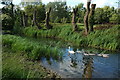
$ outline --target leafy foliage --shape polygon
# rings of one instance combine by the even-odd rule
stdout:
[[[61,21],[61,19],[65,18],[63,17],[68,18],[69,21],[69,17],[70,17],[68,8],[66,4],[66,2],[50,2],[46,5],[46,9],[47,11],[50,6],[52,8],[50,16],[50,20],[53,22],[60,23]],[[64,14],[63,15],[63,13],[64,13]]]
[[[43,22],[45,19],[45,5],[41,3],[40,5],[29,5],[25,7],[25,11],[28,16],[28,21],[30,26],[31,25],[33,18],[33,13],[35,9],[37,11],[36,15],[36,19],[38,23]]]

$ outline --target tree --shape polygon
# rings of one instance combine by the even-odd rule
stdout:
[[[79,23],[84,23],[84,20],[83,19],[85,15],[86,8],[85,8],[83,3],[81,3],[76,6],[74,7],[77,8],[78,8],[77,16],[76,16],[78,24]]]
[[[87,2],[87,11],[85,16],[84,19],[85,30],[85,34],[88,34],[89,29],[88,24],[88,18],[90,11],[90,6],[91,2]]]
[[[23,20],[22,19],[23,23],[22,21],[24,27],[28,26],[28,17],[26,13],[24,11],[22,14]]]
[[[95,10],[95,18],[94,19],[95,19],[95,22],[96,24],[103,24],[103,23],[112,23],[111,20],[113,20],[113,17],[115,16],[115,14],[119,14],[117,13],[119,11],[113,7],[105,6],[103,8],[96,8],[96,10]],[[112,18],[111,18],[112,17]],[[114,22],[113,23],[114,23]]]
[[[71,19],[68,17],[70,17],[69,12],[69,10],[66,4],[66,2],[49,2],[46,6],[46,12],[51,6],[52,9],[50,14],[51,22],[56,22],[57,23],[61,22],[61,19],[65,18],[63,17],[67,18],[67,20]],[[56,18],[57,18],[57,19],[56,20]]]
[[[112,16],[111,18],[110,16],[110,23],[120,23],[120,16],[118,14],[114,13]]]
[[[21,34],[21,30],[24,25],[23,16],[24,11],[20,10],[20,7],[18,5],[16,9],[14,12],[15,16],[14,14],[15,18],[13,19],[15,19],[14,30],[13,28],[14,33],[16,33],[17,35],[17,33]],[[26,21],[27,21],[27,20],[26,19]],[[25,23],[25,25],[26,25],[26,24]]]
[[[90,32],[93,31],[94,19],[94,15],[96,4],[92,4],[91,7],[91,8],[88,19],[89,25],[89,30]]]
[[[95,15],[94,17],[95,21],[96,24],[100,24],[103,23],[104,19],[104,13],[103,8],[96,8]]]
[[[40,5],[29,5],[25,7],[25,12],[28,16],[28,24],[31,25],[33,25],[31,23],[33,19],[33,16],[36,15],[36,21],[38,24],[39,26],[39,22],[43,22],[45,19],[45,5],[41,3]],[[36,14],[32,14],[35,12],[36,9]]]
[[[5,19],[2,20],[2,29],[4,30],[8,30],[13,31],[13,27],[15,22],[14,11],[14,6],[12,2],[8,4],[3,2],[3,4],[7,5],[6,6],[2,8],[2,14],[4,14],[8,16],[3,18]]]
[[[76,17],[78,9],[79,8],[73,8],[73,15],[72,19],[73,31],[77,31],[78,29],[76,22]]]
[[[51,6],[47,12],[46,12],[45,25],[47,29],[52,29],[52,27],[49,23],[50,18],[49,17],[51,10]]]
[[[111,17],[111,12],[112,12],[110,7],[108,6],[104,6],[103,9],[104,13],[104,17],[103,18],[105,23],[109,23],[109,17]]]

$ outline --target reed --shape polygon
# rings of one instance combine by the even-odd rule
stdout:
[[[25,33],[24,35],[28,36],[32,34],[33,35],[35,35],[31,33],[36,33],[37,37],[38,38],[43,37],[56,38],[61,39],[65,41],[71,42],[76,45],[81,46],[89,46],[103,49],[112,50],[119,50],[120,48],[120,40],[119,40],[120,38],[118,37],[119,35],[120,26],[118,25],[111,25],[113,26],[108,28],[105,24],[104,28],[99,28],[99,25],[95,26],[96,31],[95,29],[95,31],[90,33],[89,35],[85,36],[83,35],[84,31],[84,25],[80,24],[79,25],[78,29],[81,31],[77,32],[73,32],[72,29],[72,28],[70,24],[54,24],[54,25],[53,29],[47,30],[42,30],[44,29],[39,30],[34,27],[28,27],[23,30],[27,31],[23,33]],[[31,32],[30,34],[26,32]],[[33,30],[33,32],[30,31]]]
[[[53,57],[53,59],[60,58],[63,56],[59,56],[63,53],[56,47],[52,47],[48,45],[42,45],[41,43],[34,41],[30,41],[29,39],[20,37],[19,36],[9,35],[3,35],[3,45],[8,47],[12,50],[18,52],[18,51],[25,52],[28,56],[30,59],[35,60],[40,60],[41,57],[47,57],[48,58]]]

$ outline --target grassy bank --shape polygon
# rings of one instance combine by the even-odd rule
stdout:
[[[35,27],[27,27],[22,30],[20,31],[22,31],[21,34],[24,35],[31,37],[38,37],[36,38],[45,37],[58,38],[63,40],[71,42],[76,45],[81,46],[89,46],[103,49],[112,50],[119,50],[120,48],[120,38],[119,36],[120,26],[116,25],[110,26],[110,27],[106,25],[98,26],[95,27],[95,31],[90,33],[89,35],[85,36],[84,33],[84,25],[80,24],[79,25],[79,32],[72,32],[72,26],[69,24],[57,24],[57,25],[55,24],[53,28],[54,29],[47,30],[43,29],[39,30]]]
[[[3,35],[2,38],[3,42],[3,46],[6,46],[13,51],[18,52],[25,52],[23,53],[27,54],[28,58],[32,60],[40,60],[41,57],[45,57],[48,58],[52,57],[53,59],[57,59],[61,58],[62,52],[59,51],[57,47],[52,47],[48,45],[43,45],[38,42],[34,41],[30,41],[29,39],[20,37],[19,36],[9,35]]]
[[[2,78],[6,80],[6,79],[15,78],[13,79],[17,78],[21,79],[22,77],[22,79],[37,78],[41,79],[44,78],[59,78],[59,76],[54,73],[53,72],[48,70],[40,65],[40,62],[38,61],[33,62],[27,59],[27,55],[26,55],[22,52],[23,53],[19,52],[15,52],[11,51],[12,50],[5,47],[3,47],[2,58]]]

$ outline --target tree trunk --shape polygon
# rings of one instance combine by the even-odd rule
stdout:
[[[73,31],[77,31],[78,29],[76,22],[78,22],[76,20],[76,16],[78,9],[78,8],[74,9],[73,10],[73,15],[72,19]]]
[[[14,25],[15,23],[15,18],[14,9],[14,5],[11,1],[10,6],[11,4],[11,15],[12,19],[11,24]],[[13,30],[13,26],[12,25],[11,30]]]
[[[11,1],[10,6],[11,4],[11,16],[14,17],[14,5]]]
[[[26,27],[28,23],[27,24],[28,20],[27,22],[28,18],[28,17],[25,13],[24,11],[23,14],[23,26]]]
[[[91,8],[88,21],[89,23],[89,30],[90,32],[95,30],[93,29],[94,21],[94,15],[96,4],[92,4],[91,7]]]
[[[87,35],[89,30],[88,23],[88,18],[90,11],[90,6],[91,2],[87,2],[87,11],[85,16],[84,19],[85,31],[86,36]]]
[[[35,10],[34,9],[33,18],[33,25],[31,26],[37,26],[39,30],[40,28],[41,30],[41,28],[40,24],[39,26],[36,19],[36,15],[37,11]]]
[[[36,21],[36,10],[34,10],[33,17],[33,25],[31,26],[37,26]]]
[[[48,11],[49,12],[46,12],[45,25],[47,29],[51,29],[52,27],[49,23],[50,20],[49,15],[50,17],[51,8],[51,6]]]
[[[23,23],[23,15],[21,11],[20,14],[20,23],[22,27],[24,26]]]

